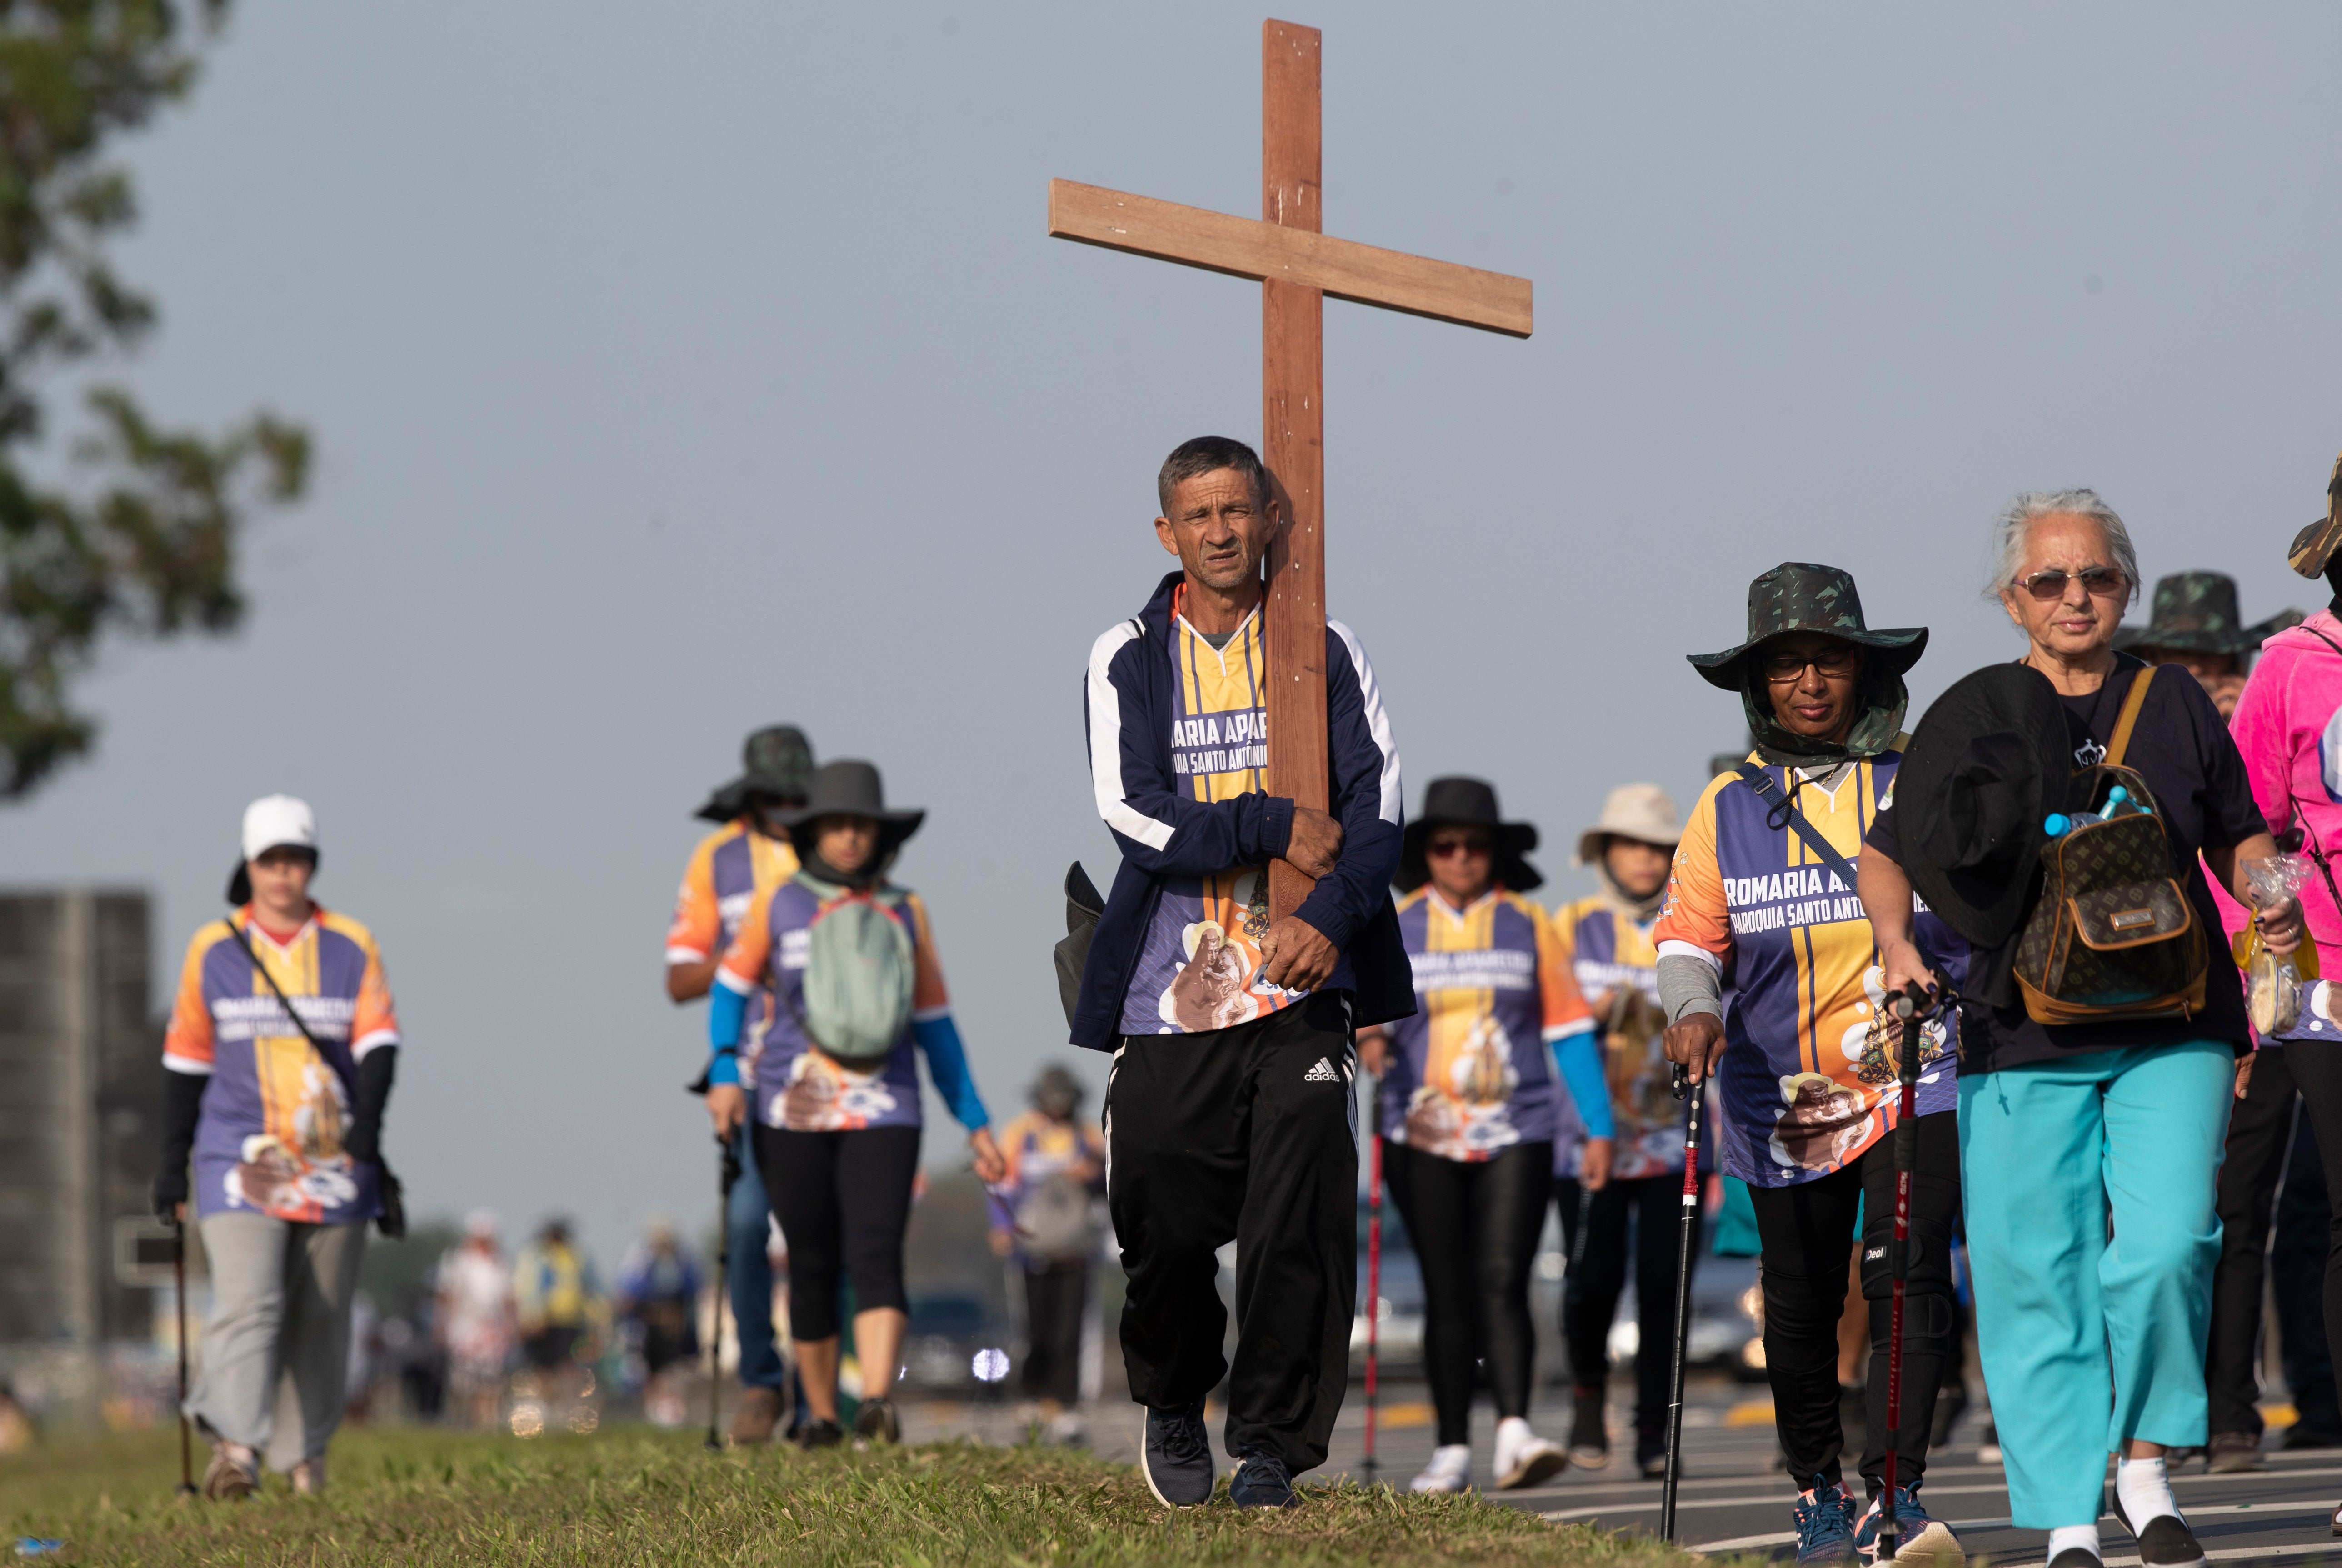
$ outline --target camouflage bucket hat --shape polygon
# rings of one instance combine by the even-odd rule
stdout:
[[[1854,579],[1842,569],[1805,563],[1785,563],[1754,579],[1748,591],[1747,637],[1741,644],[1717,654],[1686,656],[1706,680],[1719,688],[1737,692],[1744,690],[1744,660],[1762,643],[1792,632],[1812,632],[1837,637],[1878,653],[1873,665],[1898,677],[1921,657],[1928,637],[1927,628],[1867,629]]]
[[[2187,653],[2237,655],[2256,651],[2267,637],[2304,619],[2299,611],[2287,610],[2251,627],[2241,625],[2236,581],[2223,574],[2201,571],[2175,574],[2159,579],[2154,587],[2150,617],[2146,625],[2118,629],[2113,645],[2126,649],[2151,648]]]
[[[2306,526],[2295,538],[2288,551],[2288,563],[2296,573],[2307,578],[2317,578],[2324,574],[2330,559],[2342,545],[2342,456],[2338,456],[2328,485],[2329,506],[2327,515]]]
[[[792,725],[775,725],[753,732],[743,744],[744,774],[717,788],[696,814],[702,819],[721,823],[732,822],[746,810],[752,796],[762,795],[786,802],[800,802],[805,798],[814,766],[812,750],[805,734]]]

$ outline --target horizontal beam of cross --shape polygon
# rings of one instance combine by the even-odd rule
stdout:
[[[1048,235],[1257,281],[1276,280],[1321,290],[1326,296],[1526,338],[1532,331],[1532,285],[1530,280],[1408,255],[1309,232],[1055,178],[1049,188]]]

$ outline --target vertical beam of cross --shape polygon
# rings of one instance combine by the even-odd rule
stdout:
[[[1301,283],[1269,277],[1262,284],[1263,457],[1271,473],[1286,522],[1268,551],[1265,628],[1272,693],[1266,737],[1268,792],[1320,812],[1328,807],[1330,774],[1326,714],[1324,498],[1323,292]],[[1321,33],[1316,29],[1270,19],[1263,26],[1263,220],[1277,226],[1322,234]],[[1270,864],[1270,902],[1273,917],[1289,914],[1309,893],[1314,883],[1282,858]]]

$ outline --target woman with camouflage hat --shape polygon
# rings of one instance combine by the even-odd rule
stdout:
[[[1765,1356],[1780,1444],[1796,1486],[1798,1563],[1832,1564],[1877,1548],[1882,1507],[1894,1508],[1902,1559],[1957,1563],[1963,1554],[1951,1532],[1917,1502],[1953,1318],[1947,1243],[1959,1202],[1952,1036],[1942,1021],[1927,1025],[1917,1143],[1897,1494],[1883,1499],[1890,1283],[1887,1260],[1897,1182],[1891,1143],[1901,1031],[1885,1009],[1886,984],[1849,864],[1896,780],[1907,694],[1903,676],[1927,646],[1927,629],[1867,629],[1853,578],[1837,568],[1790,562],[1750,584],[1746,640],[1726,652],[1690,659],[1709,684],[1740,695],[1756,748],[1739,769],[1709,784],[1686,826],[1656,934],[1667,1054],[1699,1082],[1717,1077],[1722,1165],[1747,1184],[1761,1238]],[[1858,1211],[1873,1343],[1862,1471],[1871,1504],[1862,1518],[1842,1485],[1837,1337]],[[1966,951],[1950,930],[1922,915],[1922,940],[1957,972]],[[1721,1005],[1727,975],[1734,992],[1728,1017]]]

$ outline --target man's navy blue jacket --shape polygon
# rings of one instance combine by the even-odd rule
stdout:
[[[1085,686],[1086,724],[1096,804],[1123,855],[1085,964],[1071,1035],[1075,1045],[1110,1051],[1117,1048],[1126,992],[1165,878],[1208,875],[1239,864],[1264,865],[1288,847],[1295,802],[1256,793],[1208,804],[1181,794],[1174,771],[1172,727],[1179,711],[1171,622],[1173,595],[1184,574],[1166,576],[1139,616],[1118,624],[1096,640]],[[1365,651],[1348,628],[1329,620],[1326,657],[1332,813],[1345,833],[1337,864],[1294,913],[1339,949],[1342,960],[1324,987],[1353,992],[1353,1023],[1360,1026],[1411,1014],[1416,1009],[1412,975],[1389,890],[1399,853],[1403,815],[1399,759]]]

